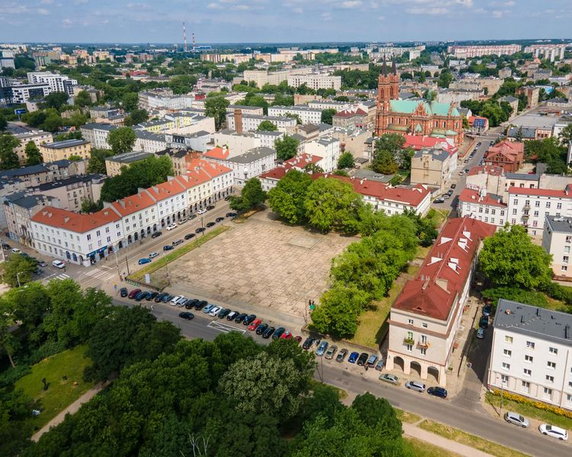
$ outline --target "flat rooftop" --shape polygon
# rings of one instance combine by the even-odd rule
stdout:
[[[568,217],[568,218],[560,216],[554,216],[550,215],[545,217],[550,227],[553,232],[566,233],[572,233],[572,218]]]

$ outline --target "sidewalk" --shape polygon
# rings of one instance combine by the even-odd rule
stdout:
[[[405,436],[412,437],[458,454],[464,457],[492,457],[491,454],[485,453],[474,448],[461,444],[420,428],[413,424],[403,422],[402,425]]]
[[[56,416],[36,433],[32,436],[31,441],[37,442],[43,434],[47,432],[52,428],[60,424],[68,413],[73,414],[78,411],[83,404],[88,402],[98,393],[106,387],[110,383],[103,383],[97,385],[85,393]]]

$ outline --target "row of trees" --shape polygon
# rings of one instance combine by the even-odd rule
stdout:
[[[21,143],[19,139],[8,133],[0,133],[0,169],[4,170],[16,168],[20,166],[19,158],[15,150]],[[36,165],[42,163],[43,159],[39,149],[33,141],[29,141],[25,147],[25,154],[26,158],[25,163],[26,166]]]
[[[527,140],[524,144],[525,156],[526,160],[535,163],[545,163],[547,166],[547,172],[555,174],[564,174],[568,173],[567,154],[568,147],[572,133],[572,126],[567,126],[562,132],[560,139],[553,137],[540,140]]]
[[[500,102],[494,99],[484,101],[474,100],[465,100],[460,103],[462,107],[470,109],[474,115],[485,117],[489,120],[490,127],[494,127],[498,126],[502,123],[508,121],[512,113],[512,107],[506,102]]]

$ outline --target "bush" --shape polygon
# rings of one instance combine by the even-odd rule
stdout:
[[[548,301],[545,296],[545,295],[539,292],[522,290],[517,288],[507,287],[497,287],[483,290],[481,294],[484,298],[493,302],[496,307],[499,299],[510,300],[535,306],[542,307],[547,307]]]
[[[0,373],[0,389],[6,387],[10,386],[16,382],[19,379],[31,372],[30,365],[20,364],[15,367],[11,367],[8,369]]]
[[[510,400],[537,408],[541,410],[549,411],[555,414],[563,416],[567,418],[572,419],[572,411],[568,410],[552,405],[539,401],[534,400],[520,395],[504,391],[502,394],[503,398]],[[494,389],[489,393],[495,396],[500,397],[501,393],[498,389]]]
[[[550,282],[541,288],[544,292],[552,298],[558,300],[562,301],[568,305],[572,305],[572,287],[566,287],[554,282]]]
[[[27,360],[30,365],[33,365],[45,359],[46,358],[59,353],[67,349],[66,344],[62,341],[48,341],[41,346],[32,353]]]

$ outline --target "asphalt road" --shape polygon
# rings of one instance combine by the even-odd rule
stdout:
[[[536,429],[524,430],[491,417],[480,408],[476,411],[464,406],[462,402],[441,399],[407,390],[402,386],[393,386],[364,376],[364,371],[355,366],[318,359],[319,363],[315,374],[316,379],[356,394],[369,392],[379,397],[384,397],[394,406],[483,437],[490,441],[494,441],[536,457],[563,457],[572,455],[572,446],[541,435]],[[187,321],[177,317],[182,308],[166,305],[153,304],[153,313],[158,319],[170,321],[179,328],[186,338],[200,338],[211,341],[220,334],[235,329],[262,344],[268,344],[270,340],[265,340],[249,331],[241,324],[230,323],[225,319],[221,320],[205,316],[203,312],[195,312],[195,320]],[[124,299],[115,301],[116,305],[139,306],[135,302]],[[145,301],[140,306],[150,307],[152,303]]]

